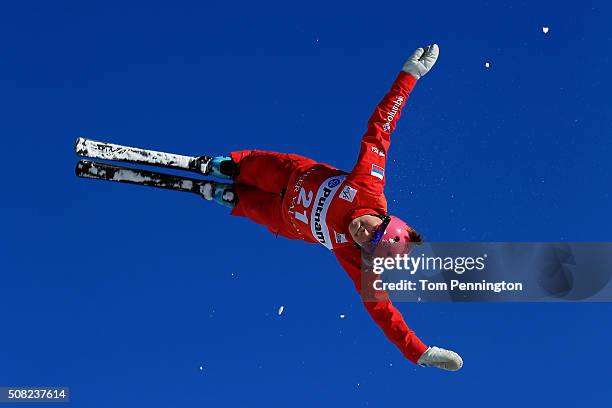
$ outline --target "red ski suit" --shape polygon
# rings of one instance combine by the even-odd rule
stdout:
[[[390,141],[390,134],[394,130],[401,110],[417,80],[411,75],[401,72],[369,120],[367,130],[362,139],[358,160],[351,172],[347,173],[328,165],[297,155],[252,150],[231,152],[231,157],[238,164],[239,174],[236,180],[236,190],[239,200],[231,214],[246,217],[267,227],[272,233],[293,239],[322,244],[333,252],[354,283],[358,292],[362,294],[361,263],[361,251],[353,241],[347,228],[351,220],[365,214],[387,214],[387,205],[383,191],[385,179],[385,163]],[[405,323],[400,312],[392,304],[385,292],[376,294],[376,301],[365,301],[364,306],[386,335],[401,351],[406,357],[415,363],[427,348]]]

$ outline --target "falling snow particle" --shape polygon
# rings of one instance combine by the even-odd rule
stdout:
[[[201,366],[199,367],[200,371],[203,371],[203,368],[205,367]]]
[[[490,62],[485,62],[485,66],[486,68],[490,68],[490,64],[491,66]]]
[[[278,314],[279,316],[283,313],[284,309],[284,307],[285,306],[281,305],[278,310]]]
[[[340,319],[344,319],[345,317],[345,315],[344,314],[340,314],[340,317],[339,315]]]
[[[543,26],[542,29],[543,33],[546,34],[549,32],[549,27],[545,26]]]

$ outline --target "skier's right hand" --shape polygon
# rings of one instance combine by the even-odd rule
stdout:
[[[403,71],[413,76],[414,78],[419,79],[428,72],[436,62],[439,54],[439,48],[437,44],[433,44],[423,48],[418,48],[409,58],[404,64]]]

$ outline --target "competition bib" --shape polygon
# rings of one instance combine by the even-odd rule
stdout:
[[[326,221],[327,213],[333,199],[340,186],[345,179],[347,175],[338,175],[326,179],[321,183],[316,192],[301,187],[298,196],[294,215],[296,219],[309,226],[313,237],[320,243],[330,250],[333,248],[328,227]]]

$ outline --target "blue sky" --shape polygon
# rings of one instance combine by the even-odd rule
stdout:
[[[609,104],[612,34],[609,27],[610,5],[605,2],[495,2],[363,3],[129,2],[24,2],[4,5],[0,17],[0,133],[2,137],[2,227],[0,237],[1,280],[0,385],[69,385],[74,406],[370,406],[417,404],[431,406],[595,405],[610,400],[607,345],[612,335],[611,304],[400,304],[407,322],[426,343],[456,349],[466,360],[462,371],[454,374],[413,366],[388,342],[363,309],[349,279],[324,248],[273,237],[262,227],[226,215],[227,210],[189,195],[76,179],[72,141],[81,136],[187,154],[219,154],[250,148],[298,153],[349,170],[355,161],[367,118],[415,47],[438,42],[441,56],[433,71],[417,84],[393,136],[387,171],[387,197],[392,211],[416,226],[429,241],[610,241],[612,236],[610,184],[612,111]]]

